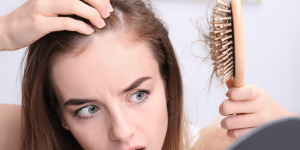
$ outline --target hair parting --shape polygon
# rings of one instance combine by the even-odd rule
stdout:
[[[37,149],[42,150],[83,149],[80,145],[69,131],[64,129],[60,122],[60,107],[56,98],[51,81],[51,68],[53,63],[58,56],[65,53],[72,53],[76,56],[84,51],[96,36],[109,36],[113,39],[117,38],[129,44],[134,44],[139,42],[146,43],[150,48],[159,65],[159,70],[162,78],[166,83],[166,93],[169,97],[170,101],[168,105],[168,126],[166,138],[162,150],[183,150],[183,136],[182,132],[183,116],[183,96],[181,76],[175,53],[171,43],[169,39],[168,32],[163,22],[155,16],[153,9],[149,1],[146,3],[140,0],[110,0],[114,10],[109,17],[105,19],[106,25],[103,29],[97,29],[86,19],[73,15],[65,16],[61,15],[60,17],[71,17],[85,22],[93,27],[95,31],[92,36],[83,35],[76,32],[65,31],[53,32],[43,37],[29,46],[27,52],[24,65],[25,69],[22,81],[22,150],[29,150]]]

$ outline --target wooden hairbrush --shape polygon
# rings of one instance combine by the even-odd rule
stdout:
[[[211,52],[210,50],[211,56],[212,61],[213,60],[214,69],[219,79],[220,77],[223,84],[227,81],[233,77],[235,78],[234,85],[236,88],[244,86],[244,68],[245,64],[244,53],[244,38],[243,23],[241,1],[239,0],[231,0],[231,3],[229,5],[221,0],[217,0],[216,3],[218,3],[214,6],[213,11],[212,19],[210,23],[210,27],[211,33],[210,31],[209,37]]]

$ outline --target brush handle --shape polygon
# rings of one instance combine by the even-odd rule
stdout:
[[[244,73],[245,63],[244,44],[244,34],[243,23],[242,10],[241,1],[239,0],[232,0],[231,2],[233,21],[234,33],[234,37],[235,57],[235,79],[234,86],[237,88],[244,86]]]

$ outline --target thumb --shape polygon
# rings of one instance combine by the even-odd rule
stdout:
[[[233,87],[234,87],[234,78],[233,77],[229,79],[226,83],[226,84],[229,90],[230,89]]]

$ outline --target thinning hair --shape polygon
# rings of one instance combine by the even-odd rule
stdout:
[[[53,32],[43,37],[29,46],[27,53],[27,57],[25,61],[25,68],[22,83],[22,150],[44,150],[83,149],[70,132],[65,130],[61,125],[59,117],[60,108],[51,83],[51,78],[50,74],[52,65],[58,55],[73,52],[79,54],[87,48],[94,37],[106,35],[110,34],[113,37],[123,38],[131,43],[140,42],[146,43],[150,48],[159,65],[159,70],[162,78],[166,84],[166,93],[170,100],[168,107],[168,128],[162,150],[184,150],[183,137],[183,92],[181,75],[176,56],[168,35],[168,31],[162,21],[156,17],[150,3],[146,3],[141,0],[110,0],[114,10],[110,17],[105,19],[106,25],[103,29],[97,29],[86,19],[73,15],[59,17],[71,17],[85,22],[95,28],[94,34],[89,36],[80,34],[76,32],[66,31]],[[187,141],[184,145],[189,145]]]

